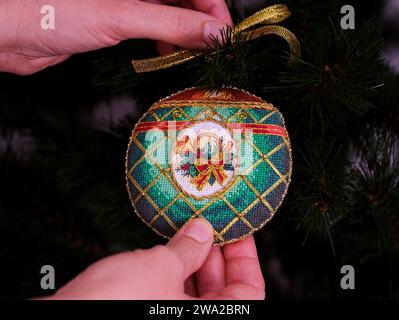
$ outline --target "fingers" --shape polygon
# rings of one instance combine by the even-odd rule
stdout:
[[[196,284],[196,279],[195,274],[191,274],[187,279],[184,284],[184,292],[191,297],[198,297],[197,289]]]
[[[170,258],[171,262],[170,263],[176,266],[177,272],[181,272],[181,275],[184,280],[199,269],[208,255],[213,242],[213,229],[209,222],[203,218],[191,219],[171,240],[170,240],[166,246],[173,254]]]
[[[192,10],[164,5],[155,4],[138,1],[130,0],[128,1],[116,1],[113,7],[106,9],[112,11],[108,16],[108,21],[111,37],[120,40],[131,38],[145,38],[162,41],[186,48],[196,48],[205,46],[204,41],[209,40],[209,34],[218,35],[223,27],[225,27],[225,23],[208,14]]]
[[[225,279],[225,261],[223,256],[221,247],[212,247],[212,248],[207,258],[202,266],[197,273],[197,287],[199,296],[205,298],[209,297],[219,291],[223,289],[226,284]]]
[[[195,9],[202,12],[212,16],[221,21],[229,25],[232,25],[232,21],[230,13],[227,5],[225,0],[189,0],[191,1],[184,0],[180,1],[176,0],[144,0],[145,2],[157,4],[171,4],[175,5],[177,4],[181,7],[191,9]]]
[[[227,285],[237,283],[246,284],[264,290],[265,286],[261,271],[253,235],[244,240],[231,244],[226,245],[223,249],[223,251],[226,263],[226,279]]]
[[[145,0],[145,2],[156,4],[177,4],[181,7],[188,9],[194,9],[210,15],[219,20],[229,25],[233,24],[229,10],[224,0],[193,0],[189,1],[167,0]],[[157,41],[156,46],[157,52],[162,55],[171,53],[177,49],[175,46],[161,41]],[[209,41],[206,38],[205,41]]]
[[[226,287],[221,293],[220,298],[237,299],[264,299],[265,295],[265,286],[263,277],[261,271],[253,235],[241,241],[224,246],[223,249],[224,256],[226,263]]]
[[[192,4],[193,2],[193,7],[198,10],[210,15],[224,22],[229,25],[233,25],[232,19],[227,6],[225,0],[191,0]]]

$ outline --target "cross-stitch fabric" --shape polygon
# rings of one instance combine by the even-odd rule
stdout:
[[[290,142],[281,113],[272,105],[253,95],[235,88],[228,88],[215,92],[194,88],[190,88],[155,103],[134,127],[129,144],[126,159],[126,169],[127,187],[132,204],[139,217],[156,232],[165,237],[169,238],[190,219],[200,216],[205,218],[214,226],[214,243],[220,245],[242,239],[264,226],[273,216],[284,198],[290,181],[292,166]]]

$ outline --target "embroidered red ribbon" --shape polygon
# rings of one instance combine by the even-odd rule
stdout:
[[[234,131],[249,132],[249,133],[258,134],[277,135],[286,138],[287,136],[286,130],[282,127],[278,125],[268,124],[242,123],[229,123],[225,125]],[[142,122],[137,125],[135,130],[138,132],[143,132],[148,131],[154,129],[158,129],[164,131],[168,130],[171,131],[178,131],[193,123],[186,121],[163,121],[161,122]]]

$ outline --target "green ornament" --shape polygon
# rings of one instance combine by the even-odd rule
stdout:
[[[221,245],[243,239],[265,225],[274,215],[285,195],[291,178],[292,162],[290,142],[281,113],[272,105],[253,95],[235,88],[225,88],[217,92],[211,92],[203,89],[191,88],[182,91],[155,103],[134,127],[127,150],[126,165],[127,187],[132,204],[139,217],[157,233],[170,239],[188,220],[198,217],[202,217],[208,220],[214,228],[214,244]]]

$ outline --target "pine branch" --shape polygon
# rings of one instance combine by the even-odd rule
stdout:
[[[399,157],[396,151],[397,143],[397,137],[393,136],[390,132],[383,129],[374,129],[370,128],[368,135],[363,137],[363,146],[357,149],[357,160],[354,164],[348,180],[348,190],[354,204],[353,209],[347,217],[348,221],[348,226],[352,231],[353,240],[357,237],[362,244],[358,248],[358,252],[366,256],[376,256],[387,254],[398,254],[397,250],[399,237],[397,228],[399,224]],[[363,234],[366,229],[368,234]]]
[[[376,127],[380,127],[385,128],[389,130],[399,136],[399,89],[399,74],[395,74],[388,71],[384,76],[384,85],[381,89],[381,91],[374,99],[374,103],[376,107],[370,114],[368,118],[369,123]]]
[[[296,214],[299,228],[303,228],[308,232],[325,235],[331,238],[331,228],[335,226],[345,215],[349,208],[350,204],[344,190],[345,182],[346,151],[344,146],[333,140],[326,137],[307,139],[294,155],[295,167],[292,186],[293,190],[292,199],[289,204],[291,212]],[[326,139],[330,140],[328,144],[323,143]]]
[[[378,26],[375,20],[365,22],[357,30],[345,31],[336,27],[332,23],[329,29],[323,30],[317,35],[305,38],[303,42],[303,59],[297,59],[297,63],[291,66],[289,70],[280,72],[279,85],[273,87],[265,88],[265,92],[269,93],[284,106],[287,106],[287,114],[297,126],[304,126],[303,119],[309,119],[308,125],[315,128],[326,128],[334,126],[341,126],[351,120],[361,118],[373,107],[370,98],[382,84],[382,73],[384,69],[380,55],[382,43]]]

